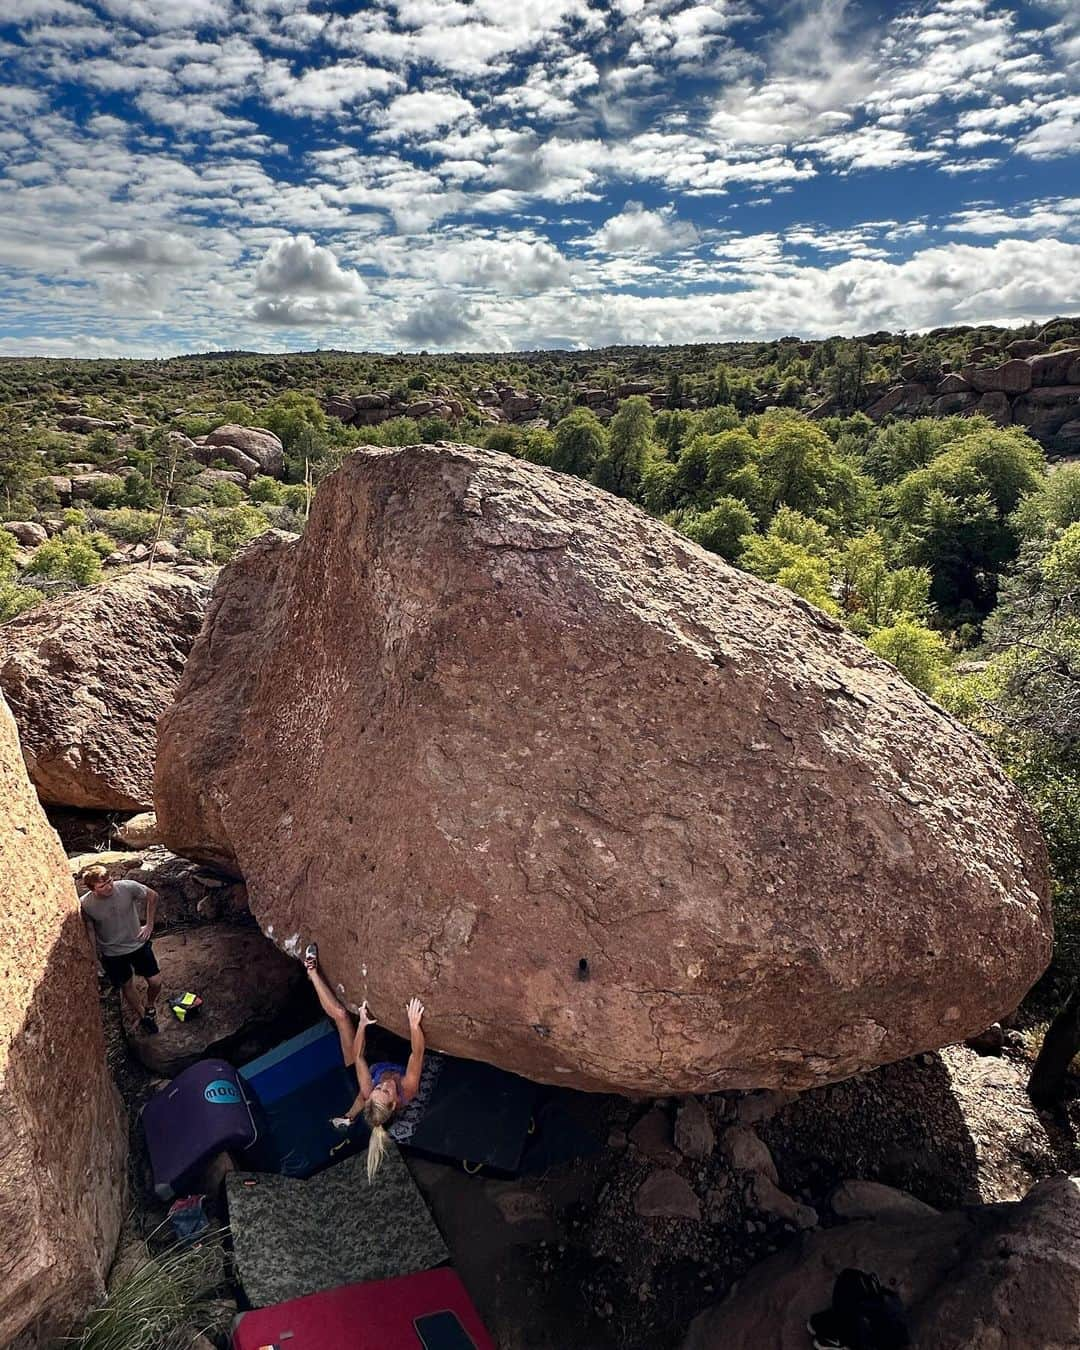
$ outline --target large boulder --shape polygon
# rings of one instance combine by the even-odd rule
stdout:
[[[48,538],[48,534],[43,525],[36,522],[28,521],[6,521],[0,527],[14,536],[18,543],[29,548],[34,548],[46,542]]]
[[[218,447],[233,446],[256,462],[261,473],[275,477],[281,477],[284,468],[283,447],[279,438],[273,433],[265,429],[226,424],[210,432],[205,438],[206,445]]]
[[[992,368],[965,368],[964,376],[973,388],[980,393],[1001,392],[1011,394],[1024,393],[1032,387],[1032,370],[1028,361],[1013,359]]]
[[[1031,371],[1032,385],[1037,388],[1059,386],[1068,382],[1070,378],[1070,373],[1080,359],[1080,347],[1073,347],[1032,357],[1028,362]]]
[[[6,882],[0,914],[0,1243],[0,1344],[43,1345],[70,1331],[102,1291],[125,1211],[126,1129],[119,1098],[107,1070],[94,964],[61,845],[47,822],[28,779],[12,715],[0,697],[0,865]]]
[[[1035,388],[1015,400],[1012,406],[1013,419],[1016,424],[1023,426],[1049,449],[1063,453],[1072,448],[1067,437],[1062,436],[1063,429],[1080,414],[1080,385],[1060,385]]]
[[[1023,1201],[936,1214],[893,1212],[808,1235],[793,1247],[755,1267],[726,1302],[700,1315],[692,1324],[682,1350],[732,1350],[736,1347],[768,1347],[778,1350],[806,1350],[808,1317],[829,1305],[836,1275],[847,1266],[873,1273],[898,1293],[908,1313],[913,1350],[1074,1350],[1080,1342],[1080,1178],[1059,1176],[1038,1184]]]
[[[132,811],[150,808],[157,719],[172,698],[186,658],[201,623],[209,593],[210,572],[201,577],[164,570],[137,569],[117,574],[101,585],[56,598],[0,627],[0,686],[14,711],[30,776],[43,802],[78,807]]]
[[[550,1081],[650,1095],[741,1087],[807,1087],[964,1037],[1015,1006],[1049,959],[1050,930],[1045,849],[1027,806],[978,740],[808,602],[730,567],[633,507],[577,480],[494,453],[445,444],[359,452],[323,484],[300,542],[263,536],[223,573],[173,706],[161,720],[155,799],[161,836],[174,851],[241,872],[262,927],[291,951],[319,939],[330,979],[399,1031],[409,995],[424,999],[432,1044]]]

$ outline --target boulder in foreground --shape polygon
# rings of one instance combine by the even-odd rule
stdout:
[[[898,1293],[909,1316],[912,1345],[923,1350],[1072,1350],[1080,1341],[1080,1177],[1057,1176],[1038,1184],[1023,1201],[920,1216],[916,1214],[856,1221],[805,1237],[799,1244],[754,1268],[726,1302],[700,1315],[692,1324],[682,1350],[732,1350],[736,1347],[773,1347],[777,1350],[806,1350],[808,1316],[829,1306],[835,1277],[846,1266],[870,1272]]]
[[[169,704],[206,608],[211,572],[200,578],[171,570],[139,568],[119,573],[100,585],[54,599],[0,627],[0,686],[16,717],[28,770],[43,803],[94,809],[136,811],[151,807],[157,717]]]
[[[805,1088],[963,1038],[1015,1007],[1050,956],[1045,850],[1029,810],[980,742],[834,622],[798,598],[728,566],[630,505],[572,478],[488,452],[446,444],[359,452],[321,486],[305,536],[295,543],[264,535],[224,572],[161,734],[154,801],[163,838],[174,851],[241,872],[263,929],[292,952],[317,939],[330,980],[400,1032],[409,995],[424,999],[431,1043],[551,1082],[645,1094],[759,1087]]]
[[[118,1095],[106,1067],[95,969],[64,854],[28,781],[12,716],[0,696],[0,867],[6,882],[0,912],[0,1232],[0,1346],[25,1335],[27,1345],[45,1344],[70,1331],[101,1293],[125,1211],[126,1128]]]

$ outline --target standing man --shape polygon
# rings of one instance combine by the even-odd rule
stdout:
[[[114,881],[105,866],[95,865],[84,871],[83,880],[88,889],[80,897],[80,906],[88,934],[94,944],[111,985],[120,990],[123,1000],[135,1014],[142,1029],[151,1035],[158,1032],[156,1004],[161,988],[161,978],[150,940],[153,930],[158,898],[156,891],[130,880]],[[145,1002],[135,987],[135,974],[146,980]],[[146,905],[146,922],[140,921],[137,905],[142,900]]]

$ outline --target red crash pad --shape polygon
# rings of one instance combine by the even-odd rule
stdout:
[[[393,1279],[348,1285],[242,1314],[233,1331],[233,1350],[424,1350],[424,1343],[415,1326],[416,1319],[445,1311],[454,1313],[470,1340],[438,1339],[439,1326],[432,1326],[430,1347],[475,1346],[476,1350],[496,1350],[457,1274],[447,1266]]]

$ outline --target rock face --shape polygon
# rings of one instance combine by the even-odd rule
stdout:
[[[291,951],[318,939],[329,978],[399,1031],[410,994],[423,998],[431,1043],[548,1081],[648,1095],[742,1087],[808,1087],[965,1036],[1014,1007],[1050,956],[1044,845],[1021,798],[978,741],[842,629],[802,600],[731,568],[632,507],[576,480],[493,453],[444,444],[358,453],[321,486],[305,537],[293,545],[266,535],[223,573],[173,706],[161,721],[155,800],[162,837],[174,851],[241,872],[262,927]]]
[[[42,811],[26,775],[13,718],[0,697],[0,861],[6,881],[0,909],[0,1153],[0,1344],[43,1345],[68,1332],[101,1292],[125,1211],[126,1130],[117,1093],[107,1072],[94,967],[62,849]]]
[[[100,809],[138,810],[151,806],[156,719],[171,700],[187,655],[200,626],[209,592],[208,580],[167,571],[142,569],[118,574],[98,587],[62,596],[0,627],[0,684],[16,718],[31,779],[45,803]]]
[[[806,1318],[829,1305],[835,1275],[848,1266],[872,1272],[899,1294],[909,1315],[912,1346],[920,1350],[1072,1350],[1080,1343],[1080,1178],[1059,1176],[1039,1184],[1022,1202],[982,1207],[936,1215],[903,1215],[853,1222],[805,1237],[799,1245],[755,1267],[726,1302],[700,1315],[692,1325],[682,1350],[728,1350],[735,1347],[773,1347],[777,1350],[804,1350],[808,1343]]]
[[[285,956],[254,927],[219,923],[166,935],[155,941],[154,949],[162,971],[164,1000],[188,991],[198,993],[205,1002],[196,1017],[180,1023],[164,1005],[160,1010],[158,1035],[135,1034],[130,1048],[150,1070],[170,1078],[203,1057],[226,1057],[240,1064],[265,1048],[260,1034],[287,1010],[293,997],[308,984],[300,963]]]

